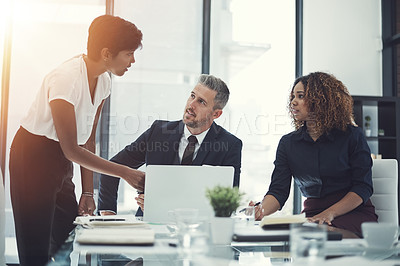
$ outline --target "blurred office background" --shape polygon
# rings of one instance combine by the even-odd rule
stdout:
[[[268,189],[277,144],[281,136],[292,131],[287,109],[288,94],[296,76],[318,70],[330,72],[345,83],[352,95],[383,96],[382,35],[382,6],[385,1],[371,0],[179,0],[2,0],[0,11],[0,58],[2,74],[2,168],[5,178],[6,204],[6,237],[14,237],[14,230],[9,190],[8,156],[10,144],[22,118],[26,113],[45,75],[62,62],[79,53],[86,53],[87,29],[94,17],[107,13],[117,15],[133,22],[143,33],[143,49],[136,51],[136,62],[123,77],[113,77],[112,90],[110,100],[104,111],[97,139],[97,151],[103,157],[110,158],[145,131],[157,119],[178,120],[182,118],[185,102],[200,73],[209,73],[226,80],[231,92],[231,97],[222,117],[215,121],[243,140],[242,169],[240,189],[246,193],[245,200],[261,200]],[[135,192],[125,182],[120,182],[119,211],[132,214],[136,209]],[[287,202],[282,212],[287,213],[298,211],[299,199],[291,193],[291,198]],[[76,195],[80,196],[80,177],[79,167],[75,166]],[[395,8],[398,1],[389,1]]]

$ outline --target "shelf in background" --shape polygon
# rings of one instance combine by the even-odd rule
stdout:
[[[377,154],[382,154],[382,158],[391,158],[400,159],[400,124],[399,120],[400,108],[400,101],[398,97],[386,97],[364,96],[353,96],[354,103],[353,108],[355,123],[361,128],[363,128],[365,124],[365,116],[369,115],[372,119],[371,124],[371,128],[375,135],[366,138],[370,147],[372,153]],[[386,136],[377,136],[378,130],[383,130]],[[399,175],[400,177],[400,170]]]

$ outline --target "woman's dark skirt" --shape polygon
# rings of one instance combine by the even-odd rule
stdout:
[[[337,217],[332,221],[332,225],[335,227],[347,230],[352,232],[358,235],[358,236],[362,236],[361,229],[361,224],[368,221],[377,222],[378,217],[375,212],[375,208],[369,199],[365,204],[362,204],[353,210],[343,215]],[[349,191],[341,191],[334,193],[330,194],[322,198],[307,198],[304,202],[304,208],[303,212],[305,212],[307,217],[311,217],[316,215],[322,212],[342,199]]]

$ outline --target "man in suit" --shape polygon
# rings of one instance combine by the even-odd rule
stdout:
[[[221,116],[223,109],[229,98],[229,90],[227,86],[222,80],[211,75],[204,74],[199,77],[199,81],[190,94],[185,107],[183,119],[178,121],[164,121],[158,120],[134,142],[127,146],[110,160],[136,169],[143,165],[177,165],[182,164],[224,166],[233,166],[235,170],[233,186],[239,186],[242,144],[241,140],[216,124],[214,120]],[[117,210],[117,192],[120,179],[105,175],[101,175],[100,182],[98,210],[104,214],[115,214]],[[136,198],[139,205],[143,208],[144,194]],[[142,216],[141,207],[135,215]]]

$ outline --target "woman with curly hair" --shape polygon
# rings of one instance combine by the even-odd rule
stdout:
[[[263,216],[272,214],[283,207],[289,195],[292,176],[305,198],[303,211],[310,221],[347,230],[361,236],[361,223],[368,221],[377,221],[374,207],[369,199],[373,192],[371,170],[372,162],[368,145],[361,129],[354,124],[353,111],[353,100],[344,84],[332,75],[321,72],[315,72],[296,79],[290,94],[289,108],[292,120],[296,130],[282,137],[277,149],[275,165],[269,190],[260,205],[256,209],[256,218],[260,220]]]

